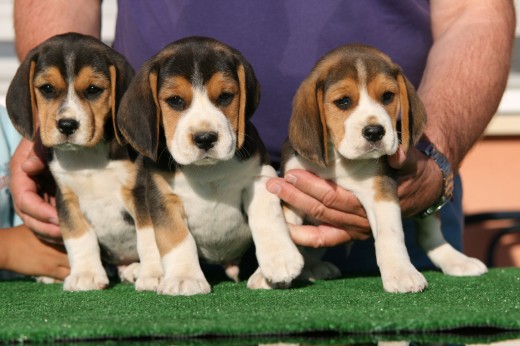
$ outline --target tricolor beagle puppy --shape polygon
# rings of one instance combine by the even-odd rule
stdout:
[[[162,270],[152,228],[136,231],[140,226],[134,219],[136,205],[142,202],[134,198],[133,189],[137,171],[136,166],[130,161],[128,147],[119,145],[115,138],[114,124],[117,107],[134,74],[125,58],[95,38],[78,34],[69,33],[52,37],[32,50],[19,67],[9,88],[6,101],[9,115],[16,129],[25,137],[32,140],[39,140],[52,154],[49,160],[49,168],[57,184],[57,206],[61,230],[71,266],[71,273],[64,281],[64,289],[73,291],[102,289],[110,283],[101,261],[100,252],[106,254],[107,261],[119,265],[125,265],[141,260],[140,268],[131,265],[122,276],[132,278],[137,275],[136,290],[155,290],[162,274]]]
[[[140,159],[146,169],[138,179],[144,188],[162,260],[165,275],[160,285],[159,294],[188,295],[210,292],[210,287],[200,267],[198,254],[210,263],[223,264],[229,277],[238,280],[238,263],[246,250],[254,241],[259,268],[248,281],[249,288],[267,288],[277,284],[286,285],[298,276],[303,265],[303,259],[290,237],[279,199],[266,190],[266,181],[277,174],[268,163],[263,144],[249,119],[257,107],[259,100],[259,86],[251,66],[237,50],[210,38],[192,37],[173,42],[147,61],[136,76],[124,97],[116,119],[123,135],[133,147],[143,155]]]
[[[289,140],[283,151],[284,171],[297,168],[305,169],[334,182],[355,194],[365,208],[375,241],[375,251],[385,290],[391,292],[414,292],[423,290],[428,285],[422,274],[411,264],[405,245],[396,183],[384,157],[395,153],[401,140],[404,151],[419,139],[426,122],[426,112],[413,87],[396,64],[387,56],[374,48],[360,45],[346,45],[331,51],[318,61],[308,77],[303,81],[294,98],[289,128]],[[418,219],[418,241],[433,263],[450,275],[479,275],[486,272],[486,268],[478,259],[469,258],[453,248],[445,241],[441,232],[439,219],[434,216],[424,219]],[[339,273],[337,268],[331,268],[328,263],[306,258],[305,274],[318,278]],[[287,222],[295,224],[313,221],[296,210],[285,208]],[[402,123],[399,130],[398,119]]]

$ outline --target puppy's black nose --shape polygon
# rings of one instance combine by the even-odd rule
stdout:
[[[385,134],[385,130],[383,126],[379,125],[371,125],[364,127],[362,131],[362,134],[364,138],[371,142],[375,142],[381,140]]]
[[[215,143],[218,139],[218,134],[215,132],[211,131],[209,132],[200,132],[193,135],[192,137],[195,144],[199,149],[208,150],[212,148],[215,144]]]
[[[73,134],[78,128],[79,126],[79,122],[73,119],[60,119],[57,124],[57,127],[60,133],[61,133],[68,136]]]

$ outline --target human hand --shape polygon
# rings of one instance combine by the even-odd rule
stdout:
[[[364,210],[358,199],[350,192],[329,181],[323,179],[303,170],[291,170],[286,173],[285,178],[271,178],[267,184],[267,189],[279,196],[282,200],[309,215],[323,224],[317,226],[307,225],[298,226],[289,224],[291,236],[297,245],[316,247],[328,247],[355,240],[366,239],[371,236],[370,226]],[[400,146],[396,153],[388,157],[388,164],[395,169],[398,186],[398,193],[403,216],[408,217],[415,215],[424,210],[435,202],[442,192],[442,175],[434,162],[415,148],[411,148],[406,155]]]
[[[46,276],[61,280],[70,274],[70,268],[67,256],[63,247],[55,244],[48,243],[41,239],[28,228],[24,225],[7,229],[0,231],[0,268],[16,272],[24,275],[37,276]]]
[[[434,203],[442,195],[443,181],[442,173],[436,163],[431,159],[415,148],[410,148],[405,156],[400,146],[396,155],[389,156],[388,161],[389,165],[396,170],[395,172],[398,185],[398,195],[400,202],[402,214],[404,218],[411,217],[423,211]]]
[[[298,245],[313,247],[328,247],[355,240],[367,239],[372,235],[366,214],[361,204],[354,194],[340,187],[334,183],[321,178],[305,170],[296,169],[287,171],[284,178],[272,178],[267,183],[267,189],[285,202],[322,223],[318,226],[306,225],[289,225],[291,236],[294,242]]]
[[[34,144],[24,138],[20,143],[12,157],[10,163],[10,188],[13,198],[15,210],[20,216],[24,223],[29,228],[43,237],[59,240],[61,236],[58,224],[58,217],[54,202],[54,193],[55,185],[45,164],[41,158],[41,145]]]

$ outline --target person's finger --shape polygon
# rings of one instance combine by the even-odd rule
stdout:
[[[323,224],[318,226],[306,225],[298,225],[288,224],[291,237],[295,244],[302,246],[315,248],[330,247],[351,241],[352,239],[351,235],[344,230],[328,225]]]
[[[54,279],[55,278],[63,281],[66,277],[70,275],[70,268],[65,266],[61,266],[56,268],[53,274]]]
[[[33,176],[42,173],[45,169],[46,168],[46,164],[38,157],[34,151],[30,151],[29,155],[25,161],[21,164],[21,169],[26,173],[31,176]]]
[[[23,221],[26,225],[28,227],[35,232],[45,237],[60,239],[61,238],[61,234],[59,226],[57,211],[53,206],[46,202],[37,194],[29,190],[20,193],[17,211]]]
[[[51,276],[57,279],[64,280],[70,273],[70,265],[68,257],[63,245],[58,245],[44,241],[45,245],[53,249],[48,249],[53,252],[52,261],[48,261],[53,264],[52,268],[49,268],[51,272]]]
[[[15,208],[17,213],[28,227],[38,233],[52,237],[61,237],[57,212],[55,208],[50,204],[46,202],[37,194],[29,190],[19,194],[18,204]]]
[[[406,161],[407,157],[401,146],[399,145],[396,153],[388,156],[388,162],[391,167],[395,169],[399,169],[403,167]]]
[[[48,237],[58,238],[61,236],[58,225],[58,217],[56,209],[50,204],[46,202],[38,192],[40,188],[43,194],[47,195],[45,189],[53,186],[53,182],[45,180],[46,164],[38,157],[40,157],[33,149],[33,144],[26,140],[22,140],[14,153],[10,163],[10,189],[12,193],[15,211],[21,217],[25,224],[35,232]],[[41,180],[41,185],[36,182]]]
[[[29,216],[21,214],[20,216],[26,226],[29,228],[40,237],[48,241],[51,241],[55,243],[62,243],[62,238],[61,232],[59,226],[47,222],[43,222]]]
[[[336,210],[355,214],[363,217],[367,216],[362,206],[357,198],[353,193],[342,188],[334,183],[324,179],[304,170],[289,170],[285,175],[284,179],[299,190],[319,201],[328,208],[332,208]]]
[[[319,201],[303,192],[291,184],[280,178],[272,178],[267,183],[267,190],[277,195],[280,199],[313,218],[323,223],[326,223],[341,228],[346,229],[353,227],[364,229],[369,233],[369,226],[368,221],[365,217],[329,208]]]

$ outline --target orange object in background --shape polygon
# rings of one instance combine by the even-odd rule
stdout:
[[[463,181],[463,204],[465,215],[472,215],[482,213],[517,212],[520,216],[520,136],[507,136],[503,137],[486,137],[479,142],[467,156],[463,163],[460,171]],[[464,252],[469,255],[481,259],[486,263],[492,240],[497,236],[499,231],[517,225],[516,232],[501,236],[493,247],[493,265],[500,267],[516,266],[520,268],[520,220],[510,220],[506,219],[467,224],[464,233]]]

